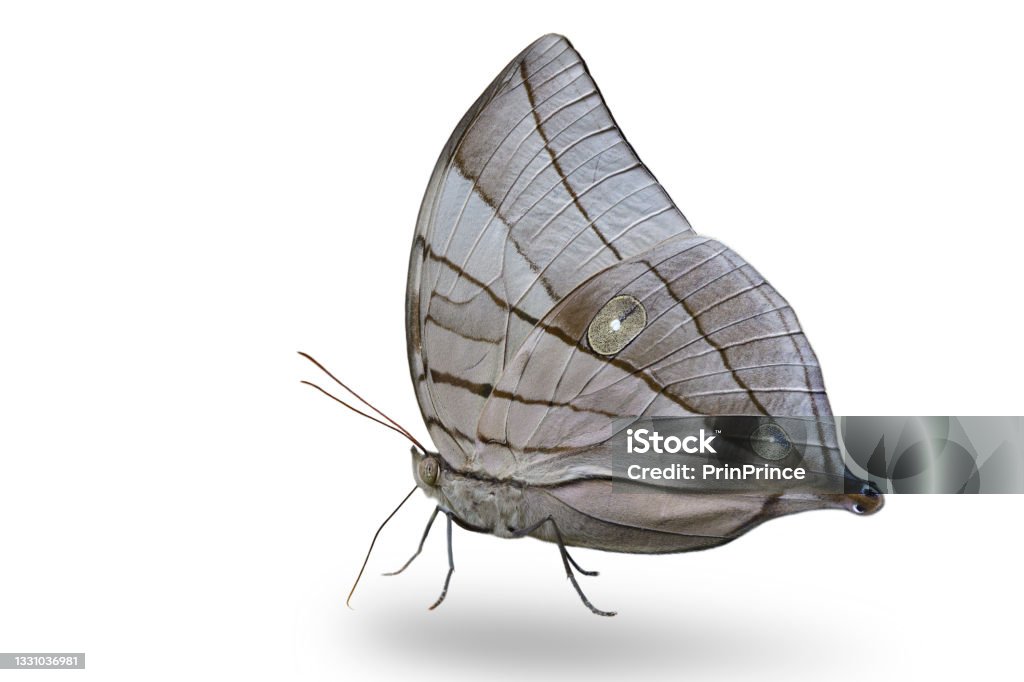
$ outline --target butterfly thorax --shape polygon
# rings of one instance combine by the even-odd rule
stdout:
[[[435,453],[422,456],[414,454],[414,476],[418,486],[444,509],[452,513],[463,526],[476,531],[489,533],[502,537],[513,537],[516,531],[536,521],[527,517],[524,502],[524,486],[517,481],[492,479],[476,472],[460,471]]]

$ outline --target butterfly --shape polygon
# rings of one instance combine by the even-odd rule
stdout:
[[[728,491],[668,490],[627,479],[613,465],[613,436],[646,419],[728,414],[765,422],[777,415],[809,417],[811,425],[799,440],[779,435],[786,448],[800,446],[802,461],[819,476],[850,482],[838,445],[820,367],[792,309],[776,290],[736,253],[719,242],[697,234],[621,133],[582,59],[566,38],[551,34],[534,41],[507,65],[465,114],[442,151],[427,188],[417,222],[408,271],[406,318],[409,364],[418,403],[435,449],[425,448],[403,428],[378,410],[379,421],[413,440],[412,468],[417,489],[437,502],[419,546],[400,572],[418,556],[438,514],[447,521],[449,568],[437,606],[445,599],[453,572],[452,525],[507,538],[530,536],[556,544],[568,578],[585,605],[598,615],[615,615],[594,607],[579,586],[574,572],[586,573],[569,554],[569,546],[630,553],[669,553],[706,549],[727,543],[768,519],[813,509],[842,508],[865,515],[882,507],[882,496],[868,483],[821,492],[802,486]]]

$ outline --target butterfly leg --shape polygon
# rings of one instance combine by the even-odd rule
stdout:
[[[401,573],[419,556],[422,551],[432,526],[441,508],[436,506],[433,512],[429,519],[418,547],[414,554],[408,559],[402,567],[395,571],[383,573],[384,576],[393,576]]]
[[[514,536],[525,536],[536,530],[546,523],[550,523],[554,530],[557,543],[567,575],[575,590],[582,601],[593,613],[603,616],[614,616],[617,612],[603,611],[593,606],[580,587],[573,573],[572,566],[589,575],[593,572],[584,572],[569,555],[560,531],[554,519],[549,516],[533,525],[515,532]]]
[[[447,522],[447,545],[449,568],[443,587],[442,591],[436,602],[428,608],[432,611],[443,602],[446,596],[452,574],[455,570],[454,566],[452,544],[452,513],[445,511]]]
[[[578,572],[583,575],[590,576],[598,576],[600,572],[596,571],[589,571],[582,568],[573,558],[566,549],[566,555],[569,561],[576,570]]]

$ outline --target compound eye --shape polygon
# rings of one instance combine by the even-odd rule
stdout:
[[[424,484],[431,486],[435,485],[438,477],[439,469],[437,461],[432,457],[427,457],[420,462],[419,469],[420,477]]]

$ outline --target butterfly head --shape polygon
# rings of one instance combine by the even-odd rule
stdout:
[[[439,455],[435,453],[422,453],[415,447],[411,449],[413,461],[413,469],[415,481],[418,486],[428,492],[432,491],[438,487],[440,483],[441,473],[442,467]]]

